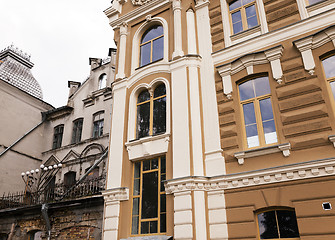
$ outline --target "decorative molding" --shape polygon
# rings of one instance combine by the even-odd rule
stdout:
[[[330,135],[328,138],[330,142],[332,142],[335,149],[335,135]]]
[[[244,69],[248,70],[247,71],[248,75],[253,74],[253,66],[255,65],[264,64],[270,62],[273,78],[277,81],[278,85],[282,83],[282,79],[283,73],[280,62],[284,47],[281,45],[275,47],[259,52],[242,56],[229,63],[222,65],[216,67],[222,79],[224,92],[228,99],[230,99],[232,94],[232,85],[230,76],[235,74],[239,72]]]
[[[167,152],[170,139],[170,134],[160,134],[162,135],[151,136],[143,138],[133,141],[125,143],[128,153],[130,161],[134,161],[158,155]]]
[[[335,4],[335,0],[324,0],[317,3],[307,6],[306,7],[307,13],[308,11],[309,16],[312,16],[320,13],[321,12],[326,11],[330,9],[335,6],[330,6]]]
[[[129,200],[129,189],[126,187],[122,187],[118,188],[115,188],[106,190],[103,192],[102,193],[103,196],[106,204],[114,202],[123,201]]]
[[[287,157],[290,155],[290,151],[291,147],[290,143],[284,143],[286,144],[275,145],[267,147],[260,148],[244,151],[238,152],[233,155],[237,158],[239,164],[242,165],[244,164],[244,159],[253,157],[265,155],[280,152],[282,152],[285,157]]]
[[[284,182],[314,178],[318,177],[335,176],[335,159],[333,158],[287,165],[276,167],[257,170],[254,171],[231,174],[213,177],[200,177],[192,176],[183,178],[167,180],[165,183],[165,190],[167,194],[174,194],[189,191],[204,191],[208,192],[219,191],[230,189],[234,189],[275,183]]]

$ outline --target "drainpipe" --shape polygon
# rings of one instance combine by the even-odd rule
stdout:
[[[3,155],[14,146],[18,143],[24,138],[40,126],[45,120],[44,118],[42,121],[26,133],[12,144],[4,150],[4,151],[0,153],[0,158]]]
[[[46,239],[50,240],[51,238],[51,229],[50,220],[48,216],[48,204],[42,204],[42,208],[41,209],[42,215],[46,223],[47,232],[48,234],[48,238]]]

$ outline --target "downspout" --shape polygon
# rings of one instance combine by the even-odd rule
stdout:
[[[42,208],[41,209],[42,215],[46,223],[46,225],[48,236],[47,240],[50,240],[51,238],[51,229],[50,220],[48,216],[48,204],[42,204]]]
[[[0,158],[3,155],[14,146],[18,143],[24,138],[36,129],[41,125],[42,125],[43,122],[44,124],[45,118],[43,118],[43,120],[38,124],[30,130],[17,140],[8,147],[2,152],[0,154]]]

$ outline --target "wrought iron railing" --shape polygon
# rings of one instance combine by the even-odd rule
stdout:
[[[46,203],[63,202],[61,201],[73,200],[91,196],[100,195],[103,190],[105,190],[105,176],[100,176],[102,177],[90,179],[83,181],[77,185],[54,184],[56,185],[43,190],[32,192],[27,192],[29,191],[13,194],[2,195],[4,196],[0,198],[0,209],[13,208],[31,206]]]

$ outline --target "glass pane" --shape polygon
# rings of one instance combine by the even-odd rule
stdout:
[[[255,5],[252,5],[246,8],[245,9],[246,13],[246,17],[249,18],[256,15],[256,12]]]
[[[243,0],[242,3],[244,5],[248,4],[249,3],[256,1],[254,0]]]
[[[238,22],[241,22],[242,20],[241,15],[241,11],[236,11],[238,12],[235,12],[231,14],[232,18],[232,23],[234,24]]]
[[[254,124],[256,123],[255,112],[254,105],[253,101],[252,103],[244,104],[243,107],[243,111],[244,115],[245,125]]]
[[[142,195],[142,219],[154,218],[158,217],[158,172],[156,171],[152,172],[143,174]]]
[[[155,26],[149,29],[143,34],[142,38],[141,43],[144,43],[157,37],[163,35],[164,31],[163,33],[163,27],[160,25],[156,25],[158,26]]]
[[[251,17],[247,19],[248,29],[254,27],[258,25],[258,23],[257,16],[252,16],[254,17]]]
[[[274,211],[270,211],[272,212],[267,212],[259,214],[258,216],[258,220],[260,236],[261,239],[268,239],[279,238],[278,233],[277,225]]]
[[[294,211],[282,210],[278,210],[277,212],[278,224],[281,238],[292,238],[299,237],[298,225],[297,224],[296,216]]]
[[[145,234],[149,233],[149,222],[142,222],[141,225],[141,234]]]
[[[150,233],[157,233],[158,227],[158,221],[150,221]]]
[[[166,214],[161,214],[160,217],[160,231],[161,233],[166,232]]]
[[[243,29],[242,22],[238,22],[234,24],[233,25],[233,33],[235,34],[243,31]]]
[[[277,141],[277,136],[275,126],[274,120],[270,120],[272,121],[263,122],[263,126],[265,139],[265,143],[268,144],[276,143]]]
[[[140,49],[140,66],[143,66],[149,64],[151,61],[151,42],[150,42],[146,44],[141,46]]]
[[[138,196],[140,193],[140,179],[135,179],[134,181],[134,185],[133,194],[134,196]]]
[[[158,159],[154,159],[152,160],[151,161],[151,169],[158,169]]]
[[[132,216],[132,234],[138,234],[138,228],[139,218],[138,216],[134,216],[133,218]]]
[[[161,176],[161,187],[160,191],[163,192],[165,191],[164,181],[166,180],[166,176],[167,175],[163,174]]]
[[[141,164],[142,163],[138,162],[136,163],[135,163],[134,178],[140,178],[140,170]]]
[[[165,156],[162,156],[161,159],[161,173],[165,173],[166,171],[166,161]]]
[[[246,125],[247,142],[247,144],[249,148],[259,146],[259,141],[257,129],[257,125],[255,124],[247,126]]]
[[[165,85],[163,84],[159,85],[159,86],[155,88],[154,93],[154,98],[158,98],[157,97],[165,95],[166,93]]]
[[[152,60],[153,62],[158,60],[163,59],[164,47],[164,37],[162,37],[153,41],[153,53]]]
[[[139,94],[137,103],[145,102],[146,101],[150,100],[150,95],[148,91],[146,90],[143,91]]]
[[[133,201],[133,210],[132,214],[133,216],[138,215],[139,215],[139,198],[134,198]]]
[[[330,82],[331,89],[335,100],[335,81],[332,82]]]
[[[268,94],[270,94],[270,87],[268,77],[261,77],[253,80],[256,94],[257,97],[260,96]]]
[[[160,202],[161,200],[160,205],[160,209],[161,213],[166,212],[166,195],[165,194],[161,194],[160,199],[161,197]]]
[[[239,85],[240,100],[243,101],[252,98],[256,97],[255,96],[253,84],[253,81],[248,81]]]
[[[327,79],[333,77],[335,77],[335,55],[330,57],[326,59],[325,59],[322,61],[325,73]]]
[[[150,112],[150,104],[148,101],[147,103],[137,106],[137,137],[140,138],[147,136],[149,136],[149,130]]]
[[[242,6],[242,1],[240,0],[235,0],[237,1],[233,1],[233,2],[229,4],[229,10],[231,11],[237,8]]]
[[[272,106],[270,98],[267,98],[260,101],[259,100],[260,106],[262,121],[270,120],[273,119],[273,115]]]
[[[311,5],[317,3],[321,1],[324,1],[322,0],[309,0],[309,4]]]
[[[147,160],[143,162],[143,171],[147,171],[150,170],[150,160]]]
[[[162,98],[154,100],[153,119],[153,135],[155,135],[159,133],[164,133],[166,130],[166,97]]]

